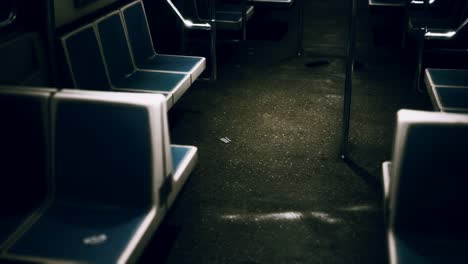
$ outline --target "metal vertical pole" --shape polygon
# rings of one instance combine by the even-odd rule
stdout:
[[[346,69],[345,84],[344,91],[343,114],[342,123],[342,139],[340,152],[340,156],[343,160],[347,158],[349,135],[350,122],[351,106],[352,84],[355,57],[356,39],[357,15],[357,0],[351,0],[351,4],[349,20],[349,28],[347,48]]]
[[[415,92],[416,92],[420,91],[421,81],[421,76],[423,65],[424,46],[425,42],[425,35],[427,31],[427,27],[426,23],[423,27],[418,29],[417,38],[417,59],[416,72],[414,78],[414,85],[413,83],[414,88],[413,88]],[[429,2],[428,0],[424,0],[423,4],[424,6],[424,11],[426,15],[429,15],[428,10],[429,12]]]
[[[247,38],[247,0],[243,0],[241,4],[242,18],[242,39],[244,42]]]
[[[426,27],[422,29],[419,29],[417,35],[417,59],[416,70],[414,78],[414,82],[413,86],[414,92],[416,92],[420,91],[421,81],[421,74],[423,66],[424,45],[425,43],[425,34],[427,31]]]
[[[57,60],[55,48],[56,47],[55,42],[55,12],[54,1],[50,0],[45,0],[46,8],[45,12],[46,16],[46,28],[45,30],[47,46],[48,46],[47,51],[49,60],[50,76],[50,82],[51,86],[58,87],[58,75]]]
[[[304,20],[304,4],[305,0],[298,0],[300,1],[296,1],[297,6],[298,18],[297,33],[298,31],[297,40],[297,51],[296,49],[297,56],[301,56],[303,51],[303,40]]]
[[[180,49],[182,54],[186,54],[186,29],[184,24],[182,22],[181,24],[181,32],[180,30],[181,36]]]
[[[217,79],[217,61],[216,40],[217,36],[216,35],[217,31],[216,26],[216,13],[215,0],[211,0],[210,3],[210,16],[211,30],[210,35],[211,39],[210,41],[211,61],[211,68],[212,66],[211,73],[211,80],[214,80],[213,81]]]

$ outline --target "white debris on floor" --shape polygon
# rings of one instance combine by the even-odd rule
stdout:
[[[233,141],[227,137],[224,137],[219,139],[226,144],[228,144]]]

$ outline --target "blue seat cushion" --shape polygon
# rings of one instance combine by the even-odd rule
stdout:
[[[118,82],[114,83],[114,86],[118,88],[130,88],[133,90],[151,91],[170,92],[174,92],[180,83],[186,76],[185,74],[155,72],[141,71],[137,71],[125,78],[121,78]]]
[[[445,108],[455,108],[466,109],[467,112],[468,110],[468,86],[465,88],[443,87],[437,87],[436,90],[438,94],[441,101],[442,106]]]
[[[397,263],[459,263],[463,259],[467,260],[468,254],[468,241],[464,240],[458,240],[436,239],[430,238],[426,235],[402,234],[395,236],[395,244]]]
[[[428,69],[427,71],[432,81],[435,86],[468,86],[468,71],[464,70],[437,69]]]
[[[181,164],[183,160],[188,154],[190,150],[190,148],[179,146],[171,146],[171,148],[172,158],[174,171],[177,171],[177,169]]]
[[[75,82],[76,88],[95,90],[110,90],[110,85],[107,77],[103,59],[99,49],[99,45],[93,27],[88,27],[82,30],[81,30],[65,39],[65,43],[68,53],[68,57],[71,69]],[[82,54],[85,50],[87,55]]]
[[[197,57],[174,56],[170,55],[156,55],[152,57],[147,59],[142,63],[137,66],[144,69],[159,70],[171,71],[184,72],[189,72],[199,63],[204,59]]]
[[[435,95],[438,101],[433,101],[440,110],[452,112],[461,111],[465,112],[468,111],[468,71],[455,69],[427,69],[425,75],[426,87],[427,85],[431,95]]]
[[[188,177],[192,171],[196,163],[197,159],[197,150],[194,146],[172,145],[171,146],[172,163],[173,171],[173,175],[172,190],[169,196],[168,201],[169,206],[173,203]]]
[[[45,213],[9,250],[8,254],[39,257],[41,258],[100,263],[116,263],[118,259],[132,239],[147,215],[149,211],[118,208],[97,208],[81,207],[77,205],[69,205],[56,202]]]

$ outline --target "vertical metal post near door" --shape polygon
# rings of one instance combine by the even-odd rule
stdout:
[[[345,160],[347,157],[350,124],[351,104],[352,86],[352,82],[354,67],[355,58],[356,40],[357,14],[357,0],[351,0],[351,4],[349,22],[349,28],[347,48],[346,67],[346,71],[344,93],[343,107],[342,128],[342,139],[340,151],[340,157]]]
[[[179,28],[181,28],[180,34],[181,40],[180,45],[180,49],[182,54],[186,54],[186,31],[187,31],[183,23],[180,23],[183,25]]]
[[[210,37],[211,65],[212,69],[211,70],[211,80],[213,81],[217,80],[217,63],[216,38],[217,38],[216,34],[217,30],[216,25],[216,13],[215,0],[211,0],[210,3],[210,20],[211,28]]]
[[[47,51],[49,60],[50,76],[50,85],[55,87],[58,86],[58,73],[57,58],[55,49],[56,47],[55,42],[56,36],[55,31],[56,33],[55,22],[55,8],[53,0],[45,0],[46,6],[45,10],[46,18],[46,31]]]
[[[299,0],[297,1],[296,2],[297,6],[298,18],[298,24],[297,33],[298,31],[297,40],[297,56],[301,56],[303,52],[303,40],[304,20],[304,4],[305,0]]]
[[[241,4],[242,16],[242,39],[243,41],[247,40],[247,0],[242,0]]]
[[[417,59],[416,72],[415,72],[413,88],[416,93],[420,91],[421,81],[421,73],[422,75],[424,49],[425,41],[425,35],[427,32],[427,25],[422,26],[424,27],[418,29],[417,36]],[[430,17],[429,10],[429,0],[424,0],[423,2],[424,8],[424,12],[427,17]]]

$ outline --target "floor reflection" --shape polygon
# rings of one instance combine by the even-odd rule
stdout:
[[[337,223],[341,221],[341,219],[332,216],[324,212],[313,211],[311,212],[281,212],[277,213],[257,214],[238,214],[222,215],[221,218],[226,220],[239,221],[253,221],[257,222],[278,221],[294,221],[308,219],[312,218],[328,224],[333,224]]]

